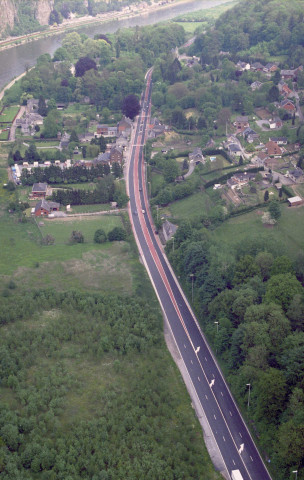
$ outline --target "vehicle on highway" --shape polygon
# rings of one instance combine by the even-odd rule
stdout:
[[[239,470],[233,470],[231,473],[231,479],[234,480],[243,480],[243,476],[241,474]]]
[[[145,214],[145,210],[143,208],[142,213]]]

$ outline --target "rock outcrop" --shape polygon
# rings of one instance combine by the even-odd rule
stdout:
[[[42,25],[46,25],[50,22],[49,21],[50,14],[53,9],[54,5],[54,0],[36,0],[35,17],[40,24]]]
[[[5,31],[13,27],[14,25],[15,18],[17,11],[15,6],[15,2],[12,0],[0,0],[0,35],[3,35]]]
[[[25,1],[25,0],[0,0],[0,36],[4,36],[18,21],[18,8],[21,3]],[[47,25],[49,21],[50,14],[54,7],[54,0],[26,0],[29,5],[32,7],[33,17],[42,25]]]

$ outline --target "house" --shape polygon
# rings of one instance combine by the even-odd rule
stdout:
[[[269,155],[267,153],[263,152],[259,152],[257,156],[254,160],[254,164],[255,163],[260,167],[265,165],[265,162],[268,158],[269,160]]]
[[[31,197],[35,197],[46,198],[47,188],[48,187],[46,183],[34,183],[32,188]]]
[[[293,170],[289,172],[289,177],[292,181],[296,183],[300,183],[304,180],[303,177],[303,170],[300,168],[298,167]]]
[[[264,67],[260,62],[256,62],[251,65],[251,70],[256,71],[263,71]]]
[[[108,127],[109,129],[108,125],[97,125],[96,130],[96,134],[98,135],[102,135],[104,136],[108,135]]]
[[[282,108],[291,113],[295,112],[296,108],[293,102],[288,99],[284,99],[280,104],[280,108]]]
[[[125,117],[117,124],[117,132],[118,134],[125,133],[126,135],[130,135],[131,134],[132,126],[132,122],[129,118]]]
[[[67,133],[65,131],[61,137],[61,140],[59,146],[60,150],[68,148],[69,143],[70,139],[70,135]]]
[[[241,150],[240,146],[236,143],[232,143],[228,145],[228,150],[231,155],[236,156],[234,155],[239,155],[241,154]]]
[[[304,204],[303,203],[303,199],[299,196],[294,196],[296,197],[292,197],[288,198],[289,205],[290,207],[300,205]]]
[[[296,75],[296,71],[294,70],[281,70],[280,72],[282,80],[290,80],[288,79],[294,80]]]
[[[205,159],[202,152],[201,148],[196,147],[188,156],[190,162],[194,162],[196,165],[200,163],[205,163]]]
[[[286,97],[293,93],[293,92],[289,87],[284,81],[285,80],[280,80],[280,82],[278,84],[278,88],[281,95],[285,95],[283,96]]]
[[[259,90],[263,84],[261,83],[263,82],[258,81],[254,81],[256,82],[253,82],[250,86],[252,90],[252,91]]]
[[[39,100],[32,98],[27,100],[27,104],[26,109],[28,113],[37,113],[38,110]]]
[[[110,163],[116,162],[120,164],[122,164],[123,158],[123,148],[119,146],[116,145],[112,147],[110,151]]]
[[[233,190],[238,187],[244,186],[244,185],[248,184],[249,181],[254,179],[256,174],[251,174],[247,172],[241,172],[243,173],[238,173],[234,174],[231,178],[227,180],[227,185]]]
[[[240,61],[238,61],[238,63],[236,65],[239,71],[243,71],[250,70],[250,64],[246,62]]]
[[[270,141],[265,144],[265,145],[267,153],[270,156],[281,156],[282,154],[282,149],[277,145],[278,144],[272,141]]]
[[[243,131],[245,128],[249,127],[248,117],[246,116],[241,116],[237,117],[234,123],[234,124],[239,132]]]
[[[242,133],[243,137],[244,138],[246,139],[248,143],[252,143],[255,140],[259,139],[259,135],[250,127],[248,127],[244,129]]]
[[[283,124],[282,120],[278,117],[276,117],[274,118],[269,120],[269,125],[270,129],[281,129],[283,125]]]
[[[162,226],[162,232],[166,242],[172,238],[176,232],[178,227],[170,222],[166,219]]]
[[[116,146],[121,147],[124,149],[128,146],[129,142],[127,138],[125,136],[121,135],[116,139]]]
[[[268,63],[264,66],[263,71],[265,73],[271,73],[275,72],[278,68],[277,64],[270,62],[272,63]]]
[[[21,130],[22,134],[26,135],[30,135],[36,125],[42,125],[43,123],[43,117],[37,113],[34,113],[30,112],[32,113],[27,113],[21,118],[15,120],[16,127],[21,127]]]
[[[167,126],[161,124],[161,123],[156,117],[154,118],[153,118],[150,125],[149,126],[148,136],[151,138],[155,138],[164,134],[167,129],[168,129]]]
[[[269,141],[275,142],[278,145],[287,145],[288,141],[286,137],[271,137],[270,136]]]
[[[110,152],[103,152],[105,153],[100,153],[97,158],[93,161],[93,164],[103,163],[104,164],[110,164]]]
[[[46,216],[50,214],[55,211],[59,211],[60,208],[60,204],[56,202],[48,201],[45,200],[45,199],[41,199],[36,205],[34,211],[35,216]]]
[[[93,134],[89,132],[84,133],[86,134],[80,135],[78,137],[81,143],[82,142],[86,142],[86,143],[91,141],[94,137],[95,138],[94,134]]]

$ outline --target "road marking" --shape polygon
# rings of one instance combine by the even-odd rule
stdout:
[[[205,356],[205,360],[207,363],[207,358]]]
[[[208,396],[206,394],[205,396],[208,401]]]
[[[222,397],[223,397],[223,392],[222,391],[220,392]]]
[[[193,364],[193,361],[191,359],[191,364]]]
[[[232,459],[233,464],[236,465],[234,460]]]
[[[223,436],[223,440],[226,441],[225,438],[225,436]]]
[[[199,382],[200,381],[200,377],[198,377]]]
[[[251,455],[250,458],[252,462],[253,460],[252,456]]]
[[[240,437],[242,438],[242,434],[239,432]]]
[[[184,343],[184,348],[186,348],[186,345]]]
[[[214,418],[216,421],[216,415],[214,413]]]
[[[198,346],[195,351],[196,354],[198,354],[200,350],[200,346]]]
[[[216,375],[212,374],[213,378],[215,378],[215,376]]]
[[[216,380],[212,379],[210,384],[209,385],[210,388],[212,388],[215,382],[215,381]]]

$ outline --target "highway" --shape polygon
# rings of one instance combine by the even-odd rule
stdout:
[[[141,111],[135,124],[135,128],[132,135],[127,177],[127,190],[130,198],[129,213],[134,235],[144,264],[146,268],[188,374],[191,383],[213,433],[214,443],[218,448],[225,469],[223,473],[227,479],[231,479],[231,471],[239,468],[244,480],[272,480],[261,458],[237,407],[226,383],[193,313],[178,283],[164,254],[154,227],[150,212],[145,179],[143,152],[143,147],[146,140],[148,119],[150,114],[150,102],[152,86],[151,77],[153,71],[149,71],[146,77],[146,87],[141,102]]]

